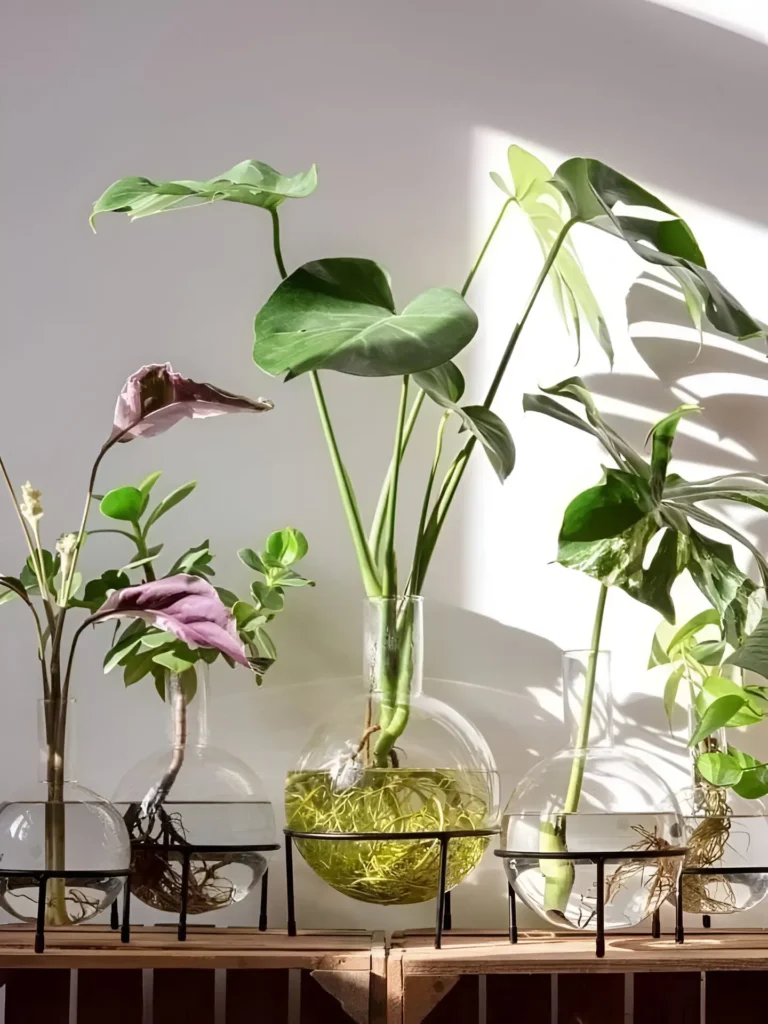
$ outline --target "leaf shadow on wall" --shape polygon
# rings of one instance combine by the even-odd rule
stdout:
[[[768,457],[765,428],[768,400],[768,362],[761,341],[735,343],[707,325],[702,347],[681,296],[671,281],[645,272],[629,291],[626,302],[628,327],[635,348],[655,377],[632,374],[592,374],[585,381],[597,397],[625,403],[633,411],[627,415],[607,413],[605,418],[641,452],[651,425],[683,402],[699,403],[704,411],[689,422],[698,430],[698,437],[688,432],[685,422],[675,442],[674,460],[703,467],[697,475],[707,477],[716,472],[764,472]],[[622,707],[618,730],[618,741],[650,750],[661,766],[679,770],[688,760],[683,739],[687,718],[680,708],[673,719],[674,736],[665,717],[660,692],[656,695],[632,694]],[[768,549],[768,517],[744,505],[737,520],[762,551]],[[712,508],[720,517],[733,522],[733,506],[712,502]],[[750,389],[759,389],[762,381],[766,395],[742,393],[748,377]],[[750,742],[757,747],[761,736],[750,732]],[[748,564],[747,569],[756,577],[754,564]],[[768,751],[768,737],[761,744]],[[701,427],[709,434],[702,437]],[[717,538],[732,543],[728,537]]]

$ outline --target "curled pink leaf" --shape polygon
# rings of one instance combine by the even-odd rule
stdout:
[[[245,667],[250,667],[244,646],[238,636],[235,619],[212,585],[199,577],[185,574],[178,574],[136,586],[128,587],[113,592],[106,602],[90,620],[94,622],[112,618],[139,618],[162,630],[166,630],[191,647],[203,647],[217,650]]]
[[[169,363],[145,366],[128,378],[117,400],[111,442],[126,442],[140,436],[148,437],[162,433],[184,418],[203,418],[233,412],[258,412],[271,410],[274,403],[265,399],[254,400],[227,392],[205,383],[198,383],[175,372]]]

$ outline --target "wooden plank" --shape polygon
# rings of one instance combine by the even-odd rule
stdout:
[[[605,975],[561,974],[558,978],[558,1024],[624,1024],[624,974]]]
[[[14,970],[8,972],[6,983],[5,1024],[62,1024],[69,1024],[70,971],[42,968],[33,972],[25,970]]]
[[[260,1017],[281,1024],[288,1021],[289,977],[288,970],[243,970],[227,970],[226,977],[226,1024],[251,1024]]]
[[[766,993],[768,989],[768,972],[735,972],[726,973],[708,973],[706,977],[706,1024],[731,1024],[736,1021],[740,1024],[765,1024],[768,1012],[766,1008]]]
[[[347,993],[343,985],[337,994],[330,994],[315,976],[307,972],[301,972],[301,989],[300,1020],[302,1024],[367,1024],[368,1010],[368,983],[369,974],[365,973],[364,995],[362,1001],[357,998],[356,983],[363,980],[363,972],[333,972],[333,977],[352,984],[352,989]],[[349,1013],[341,1006],[341,997],[353,1013]]]
[[[386,991],[387,995],[386,1004],[386,1024],[403,1024],[403,950],[393,945],[390,949],[387,960]]]
[[[634,975],[634,1024],[700,1024],[701,974],[697,972],[686,972],[677,974],[639,973]],[[728,974],[722,976],[727,980],[733,976]]]
[[[137,970],[98,970],[87,969],[78,971],[77,990],[77,1024],[103,1024],[106,1018],[110,1024],[136,1024],[142,1020],[143,1002],[142,971]]]
[[[184,1024],[210,1024],[215,1018],[215,979],[214,970],[180,969],[161,969],[154,971],[153,984],[153,1000],[154,1020],[159,1022],[168,1021],[178,1021]]]
[[[387,951],[386,936],[384,932],[373,932],[371,946],[371,958],[369,1004],[369,1024],[387,1024]]]
[[[517,975],[490,975],[486,977],[486,1024],[507,1024],[512,1020],[533,1024],[551,1024],[551,976],[546,974],[536,975]]]

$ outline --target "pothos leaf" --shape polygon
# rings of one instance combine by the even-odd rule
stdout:
[[[761,619],[753,631],[745,637],[742,643],[726,661],[726,664],[733,665],[756,673],[768,679],[768,608],[764,608],[762,614]]]
[[[664,709],[668,720],[671,722],[680,682],[684,674],[684,666],[679,666],[670,673],[665,684],[663,696]]]
[[[696,768],[706,781],[717,787],[728,787],[735,786],[742,780],[743,770],[735,758],[729,754],[721,752],[708,752],[697,756],[696,761]]]
[[[729,694],[718,698],[709,705],[701,716],[699,723],[688,743],[689,747],[693,747],[713,733],[729,724],[731,720],[744,705],[747,701],[746,695]]]

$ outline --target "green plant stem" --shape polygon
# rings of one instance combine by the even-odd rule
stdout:
[[[311,371],[309,375],[312,384],[315,400],[332,463],[338,487],[350,530],[366,592],[369,597],[381,596],[381,584],[378,573],[363,527],[358,505],[351,481],[342,460],[330,418],[322,386],[317,371]],[[288,276],[282,254],[281,245],[279,217],[277,210],[273,209],[271,213],[273,229],[273,250],[278,270],[283,281]]]
[[[434,485],[442,453],[444,432],[451,415],[451,411],[446,411],[441,418],[438,427],[434,457],[426,487],[416,537],[420,538],[423,534],[427,520]],[[405,589],[406,594],[410,592],[413,574],[418,572],[418,539],[417,546],[414,554],[412,574]]]
[[[276,262],[280,276],[283,280],[288,277],[282,254],[279,215],[277,209],[272,208],[270,212],[272,222],[273,242],[273,249]]]
[[[391,461],[381,489],[369,535],[368,544],[377,565],[381,565],[381,547],[385,517],[389,492],[395,461],[394,457]],[[401,449],[399,457],[401,462],[411,437],[417,419],[426,396],[425,392],[419,389],[410,410],[405,424]]]
[[[426,573],[445,519],[476,442],[474,434],[456,457],[447,472],[423,535],[418,540],[418,571],[414,571],[412,579],[412,592],[419,595],[422,591]],[[563,227],[555,240],[535,283],[533,290],[520,319],[514,328],[483,403],[485,409],[489,409],[495,398],[514,350],[542,287],[575,220],[571,219]]]
[[[405,375],[402,381],[396,428],[392,463],[393,469],[389,490],[385,523],[382,586],[382,597],[395,597],[397,592],[397,573],[395,543],[397,498],[399,482],[399,471],[403,441],[409,382],[409,376]]]
[[[505,201],[491,230],[476,260],[465,281],[460,294],[464,297],[467,293],[498,229],[508,208],[513,201],[515,200],[511,197]]]
[[[406,601],[402,616],[396,615],[396,601],[386,601],[387,608],[382,608],[382,619],[385,624],[382,628],[383,640],[379,646],[379,657],[382,662],[386,660],[390,651],[395,650],[397,655],[392,666],[387,666],[385,687],[382,691],[382,698],[379,720],[380,729],[377,734],[373,753],[374,765],[379,768],[387,767],[395,743],[405,730],[410,716],[411,688],[414,663],[413,658],[414,626],[412,601]],[[393,631],[396,639],[390,641],[389,631]],[[390,608],[394,614],[389,617],[386,613]]]
[[[131,524],[133,531],[133,539],[136,543],[139,559],[148,557],[148,549],[145,538],[138,522],[132,522]],[[151,563],[147,562],[142,567],[145,578],[145,582],[150,582],[156,579],[155,573]]]
[[[590,650],[588,657],[583,700],[575,745],[576,753],[571,769],[570,779],[564,805],[564,814],[574,813],[578,810],[588,749],[589,735],[591,723],[601,635],[608,589],[605,584],[601,584],[593,627]]]
[[[340,455],[319,377],[317,371],[311,371],[310,376],[316,402],[343,505],[352,537],[365,589],[369,597],[381,597],[381,582],[365,535],[361,517],[352,485]]]

